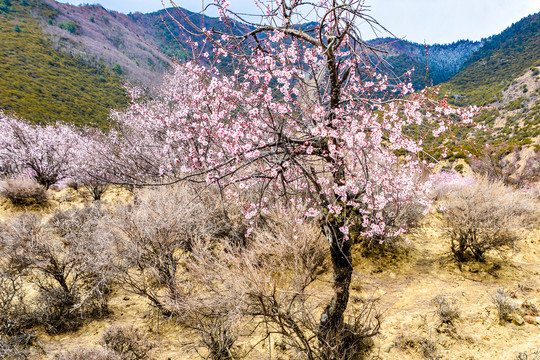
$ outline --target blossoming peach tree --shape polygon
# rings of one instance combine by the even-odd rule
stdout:
[[[0,175],[23,174],[34,179],[46,188],[71,175],[77,154],[76,146],[81,142],[79,134],[70,126],[65,124],[45,125],[31,124],[21,119],[0,112],[0,157]]]
[[[191,43],[196,59],[179,64],[163,88],[160,100],[147,103],[134,102],[129,116],[141,115],[153,126],[164,140],[161,159],[166,159],[161,169],[163,174],[170,172],[181,180],[205,181],[209,186],[219,186],[225,196],[236,199],[249,220],[275,209],[284,209],[293,206],[304,209],[304,217],[319,217],[322,229],[328,241],[333,270],[333,296],[320,317],[319,338],[327,343],[339,338],[346,328],[344,313],[347,307],[352,272],[350,225],[353,218],[358,220],[363,237],[397,236],[405,231],[406,227],[389,226],[385,212],[390,207],[396,211],[410,201],[427,201],[424,197],[427,185],[416,180],[425,164],[421,159],[422,141],[409,136],[406,130],[410,125],[427,126],[436,136],[446,130],[450,116],[461,122],[471,122],[472,112],[449,107],[446,102],[432,100],[428,90],[414,92],[411,84],[393,81],[376,71],[377,51],[362,39],[358,25],[363,21],[375,26],[376,22],[366,14],[362,1],[321,0],[316,2],[300,0],[279,0],[267,3],[257,2],[263,13],[256,24],[230,11],[226,1],[214,0],[222,21],[229,25],[230,32],[219,32],[200,27],[185,16],[184,21],[205,40]],[[302,17],[307,14],[316,21],[305,22]]]

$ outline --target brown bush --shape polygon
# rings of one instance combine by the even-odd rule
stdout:
[[[324,270],[326,265],[327,243],[317,222],[304,218],[301,211],[290,209],[289,217],[277,212],[266,215],[253,223],[251,235],[247,239],[244,234],[249,225],[234,205],[224,201],[216,204],[216,194],[210,190],[187,186],[137,190],[134,205],[119,207],[111,223],[114,233],[116,274],[119,283],[130,291],[146,297],[164,314],[181,323],[198,336],[197,350],[212,359],[240,358],[249,353],[249,349],[242,350],[234,344],[244,336],[252,336],[254,327],[267,330],[258,340],[263,341],[271,334],[279,334],[292,357],[325,358],[331,346],[331,339],[319,339],[319,322],[313,315],[321,312],[321,305],[326,299],[320,299],[318,293],[309,290],[311,285]],[[342,342],[347,349],[335,349],[333,356],[337,359],[340,354],[357,354],[368,348],[372,342],[370,338],[378,332],[381,321],[373,301],[366,301],[348,313],[345,328],[339,335],[347,338]],[[299,224],[295,219],[304,219]]]
[[[428,338],[424,337],[414,336],[407,334],[399,333],[394,340],[394,346],[404,350],[408,348],[414,349],[421,353],[424,359],[431,360],[438,360],[442,358],[438,353],[437,345],[434,341]]]
[[[356,303],[360,302],[360,306],[355,307],[352,312],[346,317],[343,329],[336,334],[329,333],[327,336],[333,336],[333,339],[323,338],[319,335],[319,343],[316,349],[317,358],[324,359],[346,360],[351,359],[364,359],[366,354],[374,344],[373,337],[379,333],[381,322],[381,314],[377,307],[378,301],[377,297],[368,299],[354,299]],[[336,343],[341,345],[336,347]],[[339,337],[339,341],[335,340]]]
[[[15,336],[24,335],[32,323],[29,313],[28,307],[25,301],[25,294],[21,275],[4,269],[0,269],[0,334],[11,336]]]
[[[25,301],[25,294],[22,281],[22,276],[8,268],[4,262],[0,259],[1,266],[0,271],[0,358],[5,359],[26,359],[27,347],[33,343],[36,336],[27,331],[33,324],[28,307]]]
[[[116,255],[115,261],[119,283],[123,285],[127,290],[146,297],[167,316],[171,313],[164,305],[164,298],[177,292],[177,273],[185,255],[191,251],[194,243],[201,237],[211,238],[214,242],[225,238],[238,241],[240,231],[224,209],[216,207],[215,198],[195,187],[183,186],[139,190],[136,194],[136,204],[118,207],[113,222]],[[160,290],[166,289],[165,294]]]
[[[293,358],[328,358],[329,354],[335,359],[354,359],[372,345],[371,337],[379,332],[380,318],[375,306],[376,302],[367,300],[357,305],[346,318],[345,327],[337,336],[343,336],[340,349],[332,348],[335,339],[319,338],[319,321],[313,317],[320,309],[320,302],[316,293],[309,290],[309,286],[316,280],[326,266],[325,248],[327,244],[316,222],[297,223],[294,218],[302,218],[301,213],[291,209],[289,218],[277,213],[269,215],[254,227],[249,241],[243,246],[226,242],[217,245],[203,238],[194,244],[191,254],[185,261],[186,271],[179,274],[179,280],[184,286],[170,300],[170,308],[174,310],[177,319],[200,335],[200,345],[206,349],[209,358],[216,359],[240,358],[247,353],[239,353],[234,344],[244,334],[250,334],[254,326],[260,325],[269,332],[258,340],[262,341],[271,334],[280,334],[283,346]]]
[[[441,202],[443,208],[442,221],[443,236],[449,240],[452,252],[458,261],[464,261],[470,254],[477,260],[483,260],[485,253],[493,250],[502,255],[505,251],[513,249],[515,242],[521,238],[519,230],[534,214],[534,206],[531,201],[520,192],[505,186],[499,182],[491,182],[480,178],[475,185],[461,187],[447,195]]]
[[[46,203],[48,198],[45,188],[29,177],[19,176],[18,177],[6,179],[0,183],[0,195],[9,200],[16,206],[42,205]]]
[[[37,287],[38,293],[34,301],[34,310],[32,314],[34,321],[43,325],[49,333],[55,333],[77,329],[85,319],[107,313],[107,297],[110,280],[110,252],[106,237],[99,233],[99,227],[90,226],[89,221],[80,216],[84,211],[73,210],[74,224],[80,221],[78,226],[64,225],[62,231],[57,231],[59,216],[52,216],[58,222],[54,227],[49,224],[43,224],[41,218],[33,214],[23,214],[16,217],[8,224],[0,234],[0,242],[5,252],[6,262],[15,270],[27,275],[27,279]]]
[[[451,299],[444,295],[437,295],[432,301],[436,309],[435,312],[438,317],[443,324],[452,324],[454,320],[458,319],[460,315],[457,303],[455,299]]]
[[[121,357],[115,353],[109,350],[96,348],[92,349],[86,349],[81,349],[73,350],[55,355],[54,359],[57,360],[121,360]]]
[[[33,324],[30,313],[24,298],[25,296],[21,275],[11,271],[3,266],[0,270],[0,358],[5,359],[26,359],[28,347],[35,341],[35,336],[27,331]]]
[[[240,355],[235,353],[233,347],[239,337],[236,331],[236,326],[230,322],[232,319],[226,316],[208,317],[203,316],[197,319],[194,323],[197,323],[197,332],[200,336],[202,345],[208,350],[208,358],[215,360],[227,360],[243,357]]]
[[[106,191],[109,189],[110,184],[108,183],[96,180],[94,181],[89,181],[85,182],[85,188],[87,189],[93,200],[97,200],[95,201],[101,200]]]
[[[19,359],[28,359],[28,346],[32,344],[34,340],[34,336],[28,334],[24,335],[12,336],[7,336],[0,333],[0,359],[18,360]]]
[[[499,320],[502,323],[506,321],[510,321],[511,319],[510,317],[517,308],[510,298],[510,294],[501,287],[497,289],[497,290],[491,297],[491,302],[495,305],[497,312]]]
[[[155,346],[148,340],[148,336],[138,329],[131,326],[110,326],[105,332],[102,337],[103,345],[109,350],[119,355],[120,358],[124,360],[138,360],[147,359],[149,351]]]
[[[94,204],[83,208],[73,207],[65,211],[59,210],[53,213],[47,224],[61,239],[75,240],[75,238],[83,236],[86,240],[91,241],[95,235],[99,234],[100,236],[107,235],[101,231],[103,231],[103,226],[102,222],[108,214],[108,213],[101,208],[99,204]]]

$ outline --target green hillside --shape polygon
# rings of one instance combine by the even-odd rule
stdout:
[[[540,64],[540,13],[529,16],[514,24],[500,34],[490,37],[481,48],[471,56],[463,66],[462,70],[458,73],[446,84],[442,87],[443,91],[451,95],[451,101],[459,105],[485,105],[500,99],[501,93],[512,81],[531,67]]]
[[[89,64],[81,59],[54,49],[53,44],[42,32],[37,19],[30,14],[45,19],[53,19],[57,14],[55,10],[37,0],[0,0],[0,84],[0,108],[16,114],[33,122],[48,123],[59,121],[81,124],[88,124],[106,127],[109,110],[127,104],[128,98],[120,77],[101,64]]]

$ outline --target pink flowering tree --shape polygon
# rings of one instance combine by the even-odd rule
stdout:
[[[76,146],[80,141],[80,137],[72,127],[63,124],[42,126],[34,124],[0,113],[0,128],[2,129],[0,137],[0,162],[6,172],[24,174],[33,178],[40,184],[47,188],[70,175],[76,154]]]
[[[408,136],[406,129],[411,124],[427,126],[437,136],[447,128],[446,116],[458,114],[463,122],[470,122],[473,113],[450,108],[444,100],[437,102],[430,98],[428,90],[414,94],[411,84],[394,82],[377,72],[372,65],[378,53],[362,39],[357,24],[366,21],[375,27],[376,22],[367,15],[360,0],[347,1],[323,0],[315,3],[301,0],[282,0],[263,5],[259,23],[251,23],[229,11],[227,2],[217,0],[213,3],[219,10],[221,19],[231,27],[230,33],[219,33],[199,27],[185,17],[192,30],[205,35],[207,43],[214,47],[211,53],[193,51],[199,59],[178,65],[176,72],[163,87],[160,100],[148,103],[135,102],[126,116],[146,119],[144,126],[159,126],[164,140],[158,157],[166,160],[162,169],[173,169],[171,181],[189,180],[204,181],[210,186],[218,186],[226,197],[236,199],[249,220],[275,209],[286,209],[293,206],[304,210],[304,218],[318,218],[328,241],[333,270],[333,297],[321,314],[318,339],[334,348],[342,346],[347,327],[344,320],[352,274],[351,239],[350,228],[353,223],[359,224],[361,237],[396,236],[406,231],[406,226],[391,226],[386,213],[390,207],[395,214],[410,201],[429,203],[425,195],[428,185],[417,180],[425,165],[418,155],[423,151],[421,140]],[[315,22],[301,24],[302,13],[315,17]],[[225,62],[233,68],[224,72],[218,70]],[[245,34],[237,34],[244,27]]]
[[[92,128],[85,128],[83,129],[77,129],[78,137],[79,141],[74,144],[74,156],[70,165],[70,172],[69,181],[73,184],[86,188],[90,195],[95,200],[100,200],[111,184],[112,178],[111,170],[107,166],[101,159],[104,153],[110,152],[110,137],[105,133],[98,129]]]
[[[193,79],[179,71],[175,76],[169,76],[165,79],[164,90],[155,100],[149,100],[142,102],[138,99],[144,96],[138,88],[129,88],[132,100],[131,109],[119,112],[114,110],[111,114],[112,127],[108,132],[104,133],[96,129],[87,129],[86,133],[87,143],[83,145],[88,148],[90,162],[83,160],[81,164],[88,180],[125,185],[130,185],[144,183],[154,183],[158,184],[173,181],[179,177],[178,159],[183,153],[177,148],[183,145],[175,143],[170,135],[180,130],[173,120],[184,116],[187,111],[183,103],[172,101],[171,93],[177,98],[186,98],[191,92],[191,83]]]

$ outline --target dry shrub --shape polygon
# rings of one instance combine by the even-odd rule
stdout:
[[[110,183],[109,183],[95,179],[90,179],[92,180],[87,180],[84,184],[85,187],[89,193],[93,200],[97,201],[101,200],[103,196],[109,188],[110,187]]]
[[[515,360],[540,360],[540,349],[536,349],[536,350],[520,352],[516,355]]]
[[[26,299],[26,293],[24,288],[23,277],[20,265],[10,259],[9,253],[11,248],[10,240],[9,226],[0,223],[0,255],[0,337],[2,337],[2,345],[6,350],[9,344],[13,344],[13,340],[20,336],[24,337],[27,336],[27,329],[32,326],[32,320],[29,314],[29,308]]]
[[[401,333],[396,336],[394,342],[394,346],[403,350],[405,350],[408,348],[414,349],[420,352],[425,359],[430,360],[437,360],[442,358],[438,353],[438,350],[435,342],[428,338],[416,336],[412,336],[409,334],[405,334]]]
[[[56,211],[48,221],[48,226],[59,236],[63,239],[74,239],[83,236],[86,240],[91,241],[95,235],[101,232],[100,236],[107,236],[106,232],[103,232],[103,226],[101,223],[108,213],[101,208],[100,204],[97,203],[92,205],[81,208],[75,207],[62,211]]]
[[[92,210],[71,210],[68,215],[57,213],[53,218],[53,224],[44,224],[39,216],[32,214],[23,214],[16,217],[7,225],[0,238],[6,253],[6,260],[12,268],[24,273],[37,289],[38,293],[34,300],[34,309],[32,314],[34,321],[45,326],[46,332],[53,333],[75,330],[81,325],[85,319],[102,315],[107,312],[107,297],[110,280],[110,255],[108,239],[103,229],[97,225],[98,219],[91,221],[81,215]],[[61,222],[62,217],[67,223]]]
[[[536,304],[528,299],[526,299],[521,305],[522,308],[524,312],[528,315],[536,316],[540,315],[540,312]]]
[[[3,264],[0,270],[0,358],[5,359],[26,359],[28,347],[34,343],[36,336],[28,332],[33,323],[27,304],[25,302],[25,294],[21,275],[12,271]]]
[[[441,357],[438,353],[437,347],[435,342],[430,339],[424,338],[423,338],[419,340],[419,343],[423,357],[428,360],[437,360],[441,359]]]
[[[31,327],[32,323],[28,308],[24,300],[25,295],[20,274],[11,272],[3,267],[0,271],[0,358],[5,359],[26,359],[28,346],[32,344],[35,340],[35,336],[27,331]]]
[[[24,338],[22,339],[18,336],[7,336],[0,333],[0,359],[28,359],[28,351],[27,347],[31,344],[26,343]]]
[[[329,349],[329,339],[319,339],[319,321],[315,317],[324,301],[318,292],[310,291],[310,286],[324,270],[328,245],[317,222],[306,220],[300,211],[291,210],[288,216],[276,212],[265,216],[254,222],[250,237],[246,238],[247,221],[240,213],[238,207],[225,201],[216,201],[221,195],[213,190],[184,185],[165,188],[138,190],[133,205],[119,207],[112,221],[114,236],[118,282],[129,291],[147,297],[153,305],[197,334],[199,340],[197,348],[206,358],[219,359],[239,358],[250,353],[251,349],[240,350],[236,343],[247,336],[252,344],[263,341],[270,336],[280,336],[291,355],[296,357],[327,358],[328,351],[334,352],[331,358],[340,359],[366,349],[370,344],[369,338],[378,332],[380,319],[373,302],[366,301],[351,311],[339,336],[346,337],[347,349]],[[258,340],[253,342],[253,329],[265,329]],[[294,218],[305,220],[298,224]]]
[[[393,345],[397,348],[404,350],[408,348],[414,348],[416,345],[416,339],[413,338],[410,334],[398,333],[393,342]]]
[[[0,195],[5,198],[11,201],[13,205],[19,206],[40,205],[46,204],[48,197],[45,188],[30,177],[22,176],[12,178],[8,178],[0,183]]]
[[[480,178],[475,185],[461,187],[453,191],[442,200],[441,204],[444,209],[442,216],[442,228],[444,237],[449,240],[452,252],[458,261],[465,261],[470,254],[477,260],[483,260],[485,253],[492,250],[496,251],[502,255],[505,251],[513,249],[515,242],[520,239],[520,228],[533,216],[534,206],[529,199],[520,192],[505,186],[499,182],[492,182]]]
[[[502,323],[506,321],[510,321],[512,313],[516,310],[516,306],[510,298],[510,294],[501,287],[497,289],[497,291],[491,296],[491,300],[496,308],[499,320]]]
[[[119,281],[127,290],[147,298],[166,315],[172,314],[164,305],[164,296],[169,297],[177,292],[177,275],[180,263],[184,257],[192,248],[195,241],[203,236],[214,241],[225,238],[238,241],[241,225],[230,218],[231,211],[221,208],[216,208],[216,197],[195,187],[185,185],[172,187],[152,189],[142,189],[137,192],[135,204],[119,207],[113,220],[117,273]]]
[[[432,301],[436,309],[435,312],[438,317],[443,324],[453,324],[453,321],[459,318],[460,315],[457,303],[455,299],[450,299],[444,295],[437,295]]]
[[[147,359],[149,351],[154,347],[154,344],[149,341],[147,335],[138,329],[131,326],[110,326],[104,333],[102,337],[102,341],[105,348],[115,353],[123,360],[138,360]]]
[[[105,349],[93,348],[89,349],[83,348],[81,349],[77,349],[55,355],[54,359],[57,360],[122,360],[119,355],[111,351]]]
[[[0,334],[10,336],[18,336],[25,335],[27,329],[31,326],[32,322],[29,316],[29,310],[25,300],[25,294],[21,275],[5,269],[0,269]]]
[[[345,327],[340,333],[346,348],[332,348],[327,345],[334,342],[327,339],[319,339],[319,321],[313,316],[320,311],[320,304],[324,301],[310,287],[326,266],[327,244],[316,222],[296,223],[294,218],[302,219],[301,212],[291,211],[287,217],[280,213],[269,214],[255,226],[247,243],[241,246],[232,242],[214,243],[203,237],[193,244],[191,255],[185,259],[186,271],[181,273],[179,280],[183,285],[171,300],[170,307],[174,310],[178,320],[198,333],[201,340],[199,344],[207,350],[204,356],[214,359],[226,359],[246,356],[250,349],[240,354],[234,342],[245,336],[251,336],[254,328],[265,329],[258,342],[264,341],[272,334],[279,335],[284,348],[288,349],[291,357],[312,358],[352,359],[371,344],[369,338],[378,332],[380,319],[374,305],[375,301],[365,301],[352,310],[347,318]]]
[[[197,332],[200,336],[201,342],[208,352],[207,358],[214,359],[233,359],[237,357],[233,347],[239,337],[235,328],[235,324],[229,323],[232,319],[225,316],[218,316],[214,317],[208,317],[202,316],[194,321],[197,325]]]
[[[314,352],[312,339],[316,331],[316,321],[312,317],[314,306],[311,302],[311,294],[306,291],[308,285],[316,279],[317,270],[324,262],[325,243],[317,226],[308,223],[300,224],[289,223],[289,219],[275,215],[269,217],[260,225],[253,230],[252,237],[246,246],[224,243],[217,247],[202,241],[194,246],[191,257],[185,262],[188,271],[185,275],[191,279],[189,289],[175,297],[174,307],[183,323],[199,332],[205,346],[214,359],[225,359],[234,353],[232,341],[248,330],[244,325],[251,321],[267,323],[267,330],[284,335],[284,341],[288,346],[305,354]],[[227,334],[227,336],[212,336],[208,328],[214,331],[215,327],[208,326],[200,327],[200,323],[220,324],[218,334]]]
[[[378,298],[371,298],[371,299],[356,301],[357,305],[345,319],[343,327],[338,333],[325,335],[333,338],[323,338],[319,332],[318,337],[319,343],[317,347],[318,357],[324,359],[344,360],[349,359],[363,359],[368,351],[374,344],[373,337],[380,333],[381,321],[381,314],[377,308]],[[359,307],[358,302],[361,302]]]

